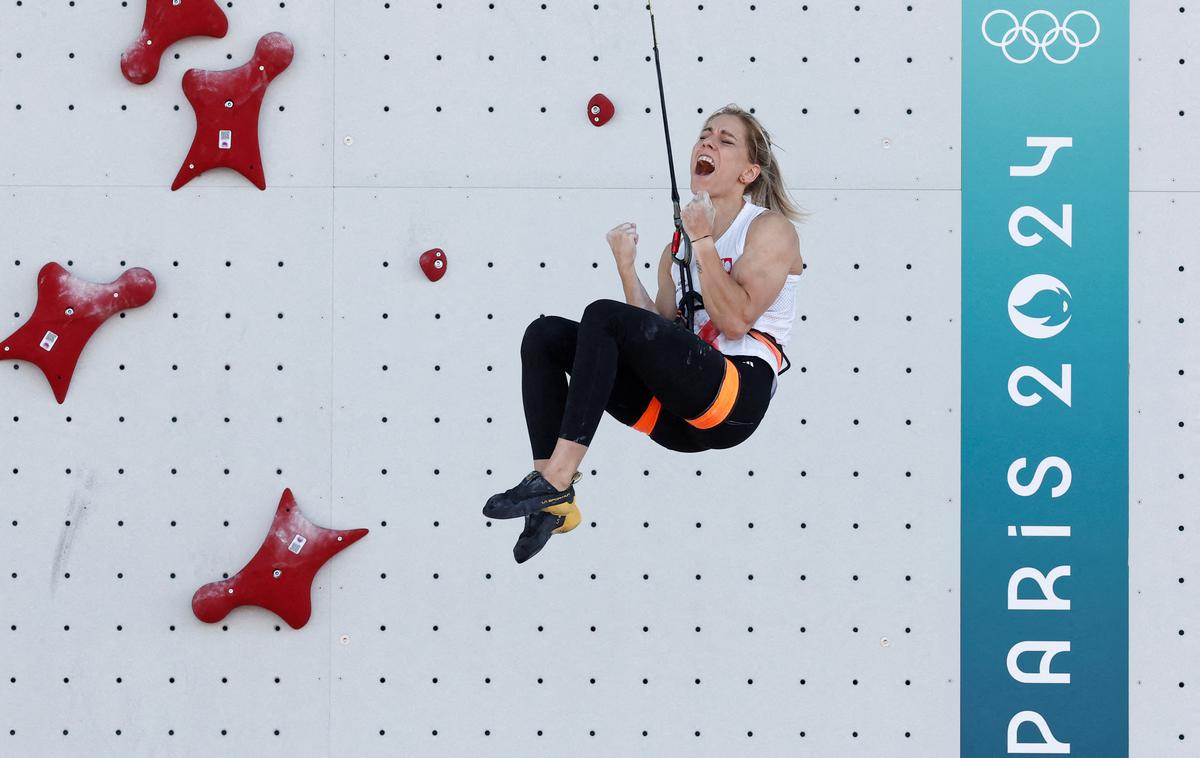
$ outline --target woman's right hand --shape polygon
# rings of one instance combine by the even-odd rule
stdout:
[[[615,257],[618,268],[633,267],[636,256],[636,245],[638,241],[636,225],[630,221],[617,226],[608,232],[606,237]]]

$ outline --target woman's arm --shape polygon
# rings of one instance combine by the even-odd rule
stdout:
[[[650,295],[642,285],[642,279],[637,277],[637,270],[631,260],[629,264],[616,266],[620,277],[620,287],[625,290],[625,300],[629,305],[654,311],[654,301],[650,299]]]
[[[656,301],[652,300],[640,280],[633,265],[619,269],[623,289],[628,303],[647,310],[661,314],[661,309]],[[665,271],[671,288],[666,298],[674,299],[673,282],[669,278],[669,253],[670,245],[668,244],[665,249],[659,267],[659,280],[660,286],[659,297],[663,298],[662,279]],[[672,315],[675,309],[672,305]]]
[[[794,225],[778,212],[770,211],[760,215],[752,221],[745,241],[744,251],[731,273],[726,273],[712,240],[703,240],[693,247],[701,278],[707,315],[728,339],[740,339],[768,309],[783,289],[788,271],[799,255],[799,240]]]
[[[637,245],[638,238],[636,226],[633,222],[625,222],[616,226],[607,233],[606,238],[612,250],[628,305],[653,310],[653,304],[641,283],[636,271]]]
[[[659,289],[656,300],[656,310],[663,318],[669,321],[674,321],[678,314],[678,303],[676,299],[677,289],[672,276],[671,267],[676,264],[670,253],[671,246],[669,242],[664,249],[659,268]]]

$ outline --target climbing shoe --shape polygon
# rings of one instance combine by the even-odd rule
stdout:
[[[565,504],[573,501],[575,496],[573,485],[582,477],[578,471],[573,475],[572,482],[565,491],[560,491],[544,479],[541,473],[535,470],[529,473],[518,485],[504,492],[491,496],[481,512],[489,518],[504,519],[520,517],[539,512],[548,507]]]
[[[538,512],[525,516],[525,526],[513,549],[514,559],[520,564],[530,559],[542,549],[553,534],[565,533],[575,528],[581,522],[581,515],[576,503],[572,501],[564,504],[548,507]]]

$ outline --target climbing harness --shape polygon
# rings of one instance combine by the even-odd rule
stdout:
[[[652,3],[648,0],[647,7],[650,13],[654,56],[667,149],[675,227],[671,245],[672,259],[679,265],[682,294],[674,323],[684,326],[690,332],[694,332],[695,312],[704,309],[703,296],[693,288],[691,273],[692,251],[691,241],[684,232],[681,217],[680,202],[674,166]],[[686,420],[689,424],[699,429],[709,429],[724,422],[735,405],[740,390],[740,377],[732,361],[726,356],[725,376],[715,398],[706,411],[696,418]],[[750,329],[748,334],[768,347],[776,359],[781,375],[792,366],[774,337],[757,329]],[[646,409],[633,427],[641,432],[651,435],[661,410],[661,404],[657,397],[652,397]],[[682,258],[678,254],[682,243],[683,251]],[[782,367],[785,360],[788,368]]]

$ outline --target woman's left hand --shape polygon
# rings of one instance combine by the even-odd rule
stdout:
[[[715,209],[706,190],[692,197],[694,198],[681,210],[681,220],[685,230],[690,240],[712,234],[715,216]]]

